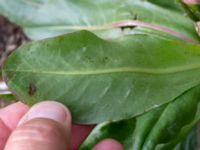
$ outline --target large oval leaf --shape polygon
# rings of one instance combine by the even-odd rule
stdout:
[[[97,0],[58,0],[54,1],[50,0],[0,0],[0,13],[6,16],[19,25],[23,26],[28,36],[33,39],[40,39],[53,36],[71,32],[83,29],[86,29],[94,32],[98,35],[104,38],[114,37],[125,34],[120,28],[119,26],[130,26],[130,20],[131,21],[135,20],[135,19],[156,25],[166,27],[174,31],[170,33],[174,33],[176,32],[193,40],[198,40],[198,37],[195,31],[194,26],[194,22],[190,18],[185,15],[184,11],[175,11],[178,9],[183,9],[176,0],[158,2],[158,0],[151,0],[147,1],[141,0],[106,0],[101,1]],[[134,33],[137,32],[143,32],[144,28],[139,27],[134,29]],[[140,26],[141,24],[134,23],[131,26]],[[166,9],[172,7],[175,9]],[[168,4],[166,7],[166,2]],[[169,3],[173,3],[173,5]]]
[[[29,103],[35,103],[44,99],[57,100],[67,105],[71,110],[75,120],[74,121],[80,123],[97,123],[108,120],[118,120],[131,118],[146,111],[172,101],[182,93],[200,83],[200,45],[188,44],[176,41],[168,41],[152,35],[135,35],[127,36],[111,41],[102,40],[93,34],[87,31],[78,32],[50,39],[31,43],[24,46],[12,54],[6,63],[3,70],[4,76],[7,78],[10,89],[18,94],[21,99]]]

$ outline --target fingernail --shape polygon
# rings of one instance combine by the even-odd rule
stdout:
[[[43,102],[36,105],[32,107],[22,120],[20,121],[19,125],[33,119],[40,118],[51,119],[60,123],[62,123],[66,122],[67,117],[69,113],[65,107],[61,104],[56,102],[47,101],[49,102]]]
[[[117,141],[113,139],[106,139],[102,141],[95,146],[92,150],[124,150],[123,146],[121,145],[123,144],[121,144]]]

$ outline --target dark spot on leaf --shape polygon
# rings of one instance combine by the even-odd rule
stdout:
[[[31,96],[32,96],[36,93],[37,89],[34,83],[30,83],[29,86],[28,94]]]
[[[85,60],[87,63],[91,63],[95,62],[93,58],[89,56],[85,56]]]
[[[120,27],[122,32],[123,31],[126,29],[134,30],[133,29],[137,26],[133,26],[131,25],[129,26],[124,26]],[[138,20],[138,14],[136,14],[132,12],[130,12],[131,16],[132,16],[132,20]]]
[[[125,30],[125,27],[120,27],[122,32],[123,31]]]
[[[133,20],[137,20],[138,19],[138,15],[136,14],[132,15],[134,16],[133,19]]]
[[[106,56],[102,58],[100,62],[100,63],[105,64],[109,62],[109,58]]]
[[[126,29],[134,30],[133,29],[137,26],[124,26],[120,27],[122,32],[123,31]]]

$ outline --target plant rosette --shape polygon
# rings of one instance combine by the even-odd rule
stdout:
[[[59,101],[70,108],[75,123],[84,124],[98,124],[82,145],[79,150],[89,150],[102,139],[113,138],[123,144],[125,150],[164,150],[195,149],[195,127],[200,118],[200,63],[199,26],[197,19],[199,11],[193,12],[186,2],[171,0],[127,0],[123,1],[119,0],[96,1],[92,0],[84,1],[61,0],[57,1],[43,0],[17,0],[0,0],[0,13],[22,27],[26,33],[33,41],[19,48],[9,56],[2,69],[3,77],[12,93],[20,100],[30,105],[47,99]]]

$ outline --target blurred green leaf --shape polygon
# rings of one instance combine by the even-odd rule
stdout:
[[[183,11],[176,11],[182,9],[179,4],[179,3],[174,0],[170,0],[170,3],[165,0],[160,1],[156,0],[151,0],[147,1],[141,0],[100,0],[102,1],[96,0],[78,0],[59,0],[55,1],[49,0],[4,0],[0,0],[0,14],[7,16],[10,19],[17,24],[23,27],[27,35],[32,39],[41,39],[75,31],[80,30],[86,29],[91,31],[103,38],[111,38],[121,36],[125,34],[132,34],[145,31],[145,27],[140,27],[140,25],[127,33],[122,32],[121,28],[118,26],[123,22],[129,20],[129,21],[138,20],[157,25],[166,27],[185,36],[194,40],[199,40],[199,39],[194,29],[194,25],[192,20],[188,17],[187,17]],[[121,24],[126,27],[130,25],[128,22]]]
[[[179,97],[174,101],[168,104],[161,107],[155,109],[143,115],[133,119],[120,121],[118,122],[104,123],[97,126],[86,140],[80,149],[81,150],[88,150],[93,149],[91,148],[102,140],[108,138],[112,138],[117,140],[123,144],[125,150],[171,150],[182,140],[183,140],[192,129],[198,121],[199,121],[200,117],[198,112],[200,107],[200,85],[188,91]],[[191,150],[195,150],[194,147],[197,146],[193,143],[187,143],[186,142],[179,145],[176,150],[183,148],[188,148]],[[188,137],[187,141],[191,140],[192,137]]]

